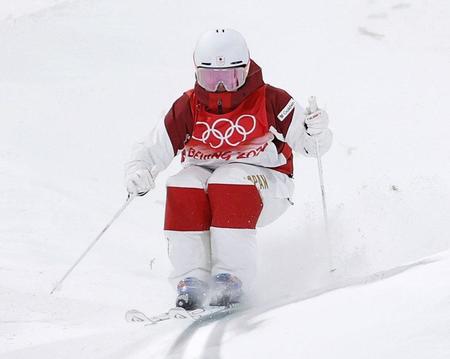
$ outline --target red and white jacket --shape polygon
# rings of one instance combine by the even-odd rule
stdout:
[[[194,165],[204,166],[213,169],[227,163],[235,162],[251,164],[274,169],[291,177],[293,176],[293,150],[308,156],[315,156],[315,140],[305,132],[305,111],[287,92],[264,83],[261,68],[252,60],[246,83],[235,92],[211,93],[196,84],[194,89],[188,91],[176,100],[162,122],[152,130],[146,138],[135,146],[131,161],[128,165],[128,170],[132,171],[138,168],[148,168],[154,179],[159,172],[165,169],[176,155],[181,152],[181,161],[185,166]],[[327,129],[318,136],[320,154],[325,153],[330,148],[332,140],[331,131]]]

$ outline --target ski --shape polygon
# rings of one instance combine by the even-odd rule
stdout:
[[[172,319],[183,320],[202,321],[219,319],[235,312],[240,308],[238,304],[227,306],[211,306],[188,311],[180,307],[171,308],[166,312],[151,316],[147,315],[141,311],[134,309],[127,311],[125,315],[126,322],[139,323],[146,325],[151,325]]]
[[[152,316],[148,316],[144,313],[141,311],[134,309],[130,310],[125,313],[125,318],[127,322],[137,323],[141,323],[145,325],[149,325],[154,324],[171,319],[173,318],[169,315],[169,312],[165,312],[157,315]]]
[[[193,321],[199,321],[212,320],[219,319],[227,315],[231,314],[235,312],[240,308],[239,304],[233,304],[228,306],[210,306],[190,311],[184,309],[179,307],[173,308],[169,310],[169,314],[176,319],[189,319]]]

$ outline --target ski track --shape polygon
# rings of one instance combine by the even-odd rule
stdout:
[[[338,280],[330,285],[290,299],[285,301],[281,300],[272,305],[258,307],[245,309],[241,312],[231,314],[219,321],[213,321],[195,322],[188,326],[176,339],[164,359],[183,358],[191,341],[199,330],[205,327],[211,327],[201,354],[197,359],[208,359],[212,358],[217,359],[221,358],[220,350],[224,335],[229,321],[233,320],[241,328],[255,329],[254,319],[263,313],[320,296],[332,291],[342,289],[353,286],[363,285],[383,280],[400,274],[413,268],[437,262],[441,259],[438,255],[410,263],[398,266],[362,277],[342,279]]]

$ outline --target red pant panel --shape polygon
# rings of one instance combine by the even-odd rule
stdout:
[[[210,205],[208,200],[208,196],[203,189],[193,188],[171,187],[167,187],[167,191],[164,230],[183,231],[202,231],[209,230],[211,222],[211,216]]]
[[[218,184],[208,184],[208,194],[210,202],[212,217],[212,226],[222,228],[249,229],[255,229],[259,217],[263,207],[263,204],[259,193],[254,185]]]

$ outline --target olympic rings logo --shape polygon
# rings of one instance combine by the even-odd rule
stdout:
[[[225,118],[221,118],[215,121],[211,126],[205,122],[197,122],[196,125],[200,125],[206,127],[200,138],[196,137],[192,135],[192,138],[205,144],[209,144],[212,148],[216,149],[222,146],[226,143],[230,146],[235,147],[246,140],[249,135],[255,130],[257,122],[255,116],[246,114],[239,116],[235,123],[229,119]],[[251,120],[249,124],[244,122],[247,118]],[[223,132],[217,128],[222,127]],[[225,127],[225,131],[223,131]]]

